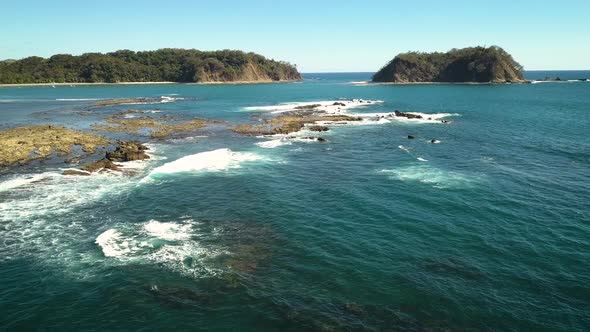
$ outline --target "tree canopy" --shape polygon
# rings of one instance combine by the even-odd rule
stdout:
[[[121,50],[109,53],[88,53],[77,56],[66,54],[59,54],[46,58],[33,56],[18,60],[0,61],[0,83],[6,84],[41,83],[105,83],[128,82],[154,82],[169,81],[176,82],[247,81],[270,80],[276,81],[302,79],[295,66],[288,63],[268,59],[256,53],[247,53],[235,50],[203,51],[192,49],[161,49],[154,51],[139,51]]]
[[[472,47],[460,49],[453,49],[446,53],[436,52],[432,53],[414,52],[403,53],[398,55],[373,76],[373,81],[379,82],[492,82],[523,81],[523,67],[513,59],[511,55],[501,48],[496,46],[489,47]]]

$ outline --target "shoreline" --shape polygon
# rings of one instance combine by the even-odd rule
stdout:
[[[270,80],[252,81],[239,81],[221,82],[217,81],[213,82],[173,82],[169,81],[155,82],[127,82],[107,83],[103,82],[93,83],[82,82],[72,83],[28,83],[6,84],[0,84],[0,88],[9,87],[42,87],[47,86],[51,87],[66,86],[83,86],[120,85],[171,85],[173,84],[184,85],[234,85],[261,84],[284,83],[299,82],[304,80],[284,80],[274,81]]]
[[[527,81],[513,82],[376,82],[368,81],[363,84],[367,85],[496,85],[519,84],[529,84],[533,81],[525,80]]]

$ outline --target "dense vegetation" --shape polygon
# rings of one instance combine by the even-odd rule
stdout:
[[[410,52],[397,55],[396,57],[373,76],[373,82],[395,82],[399,83],[422,82],[491,82],[495,83],[512,82],[523,82],[523,67],[514,60],[511,55],[498,46],[490,47],[474,47],[459,49],[453,49],[446,53],[437,52],[433,53]]]
[[[213,51],[207,52],[191,49],[162,49],[154,51],[135,52],[128,50],[121,50],[110,53],[88,53],[78,56],[63,54],[55,55],[47,59],[35,56],[17,60],[0,61],[0,83],[8,84],[29,83],[80,83],[153,82],[169,81],[176,82],[211,82],[299,80],[301,77],[295,66],[288,63],[271,60],[257,54],[231,50]]]

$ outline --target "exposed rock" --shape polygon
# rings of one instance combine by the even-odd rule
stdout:
[[[106,158],[97,161],[86,165],[81,169],[84,171],[88,171],[86,172],[94,173],[103,170],[107,170],[118,171],[119,169],[118,165],[117,165],[110,160]]]
[[[396,117],[405,117],[409,119],[422,119],[424,118],[420,115],[413,114],[411,113],[401,112],[397,110],[396,109],[394,113]]]
[[[253,125],[247,124],[239,125],[233,128],[233,131],[241,134],[258,135],[289,134],[300,130],[307,124],[312,124],[318,121],[359,121],[363,119],[359,117],[353,117],[345,115],[328,115],[324,116],[312,115],[303,115],[289,112],[275,118],[265,119],[266,124],[260,125]]]
[[[343,106],[343,107],[347,105],[341,102],[336,102],[332,104],[334,105],[332,106]]]
[[[119,140],[117,148],[114,151],[106,153],[106,158],[112,161],[119,162],[124,162],[129,161],[149,159],[149,155],[145,152],[148,148],[138,142],[120,141]]]
[[[321,106],[323,105],[319,104],[313,104],[311,105],[304,105],[298,106],[293,109],[297,110],[312,110]]]
[[[67,169],[63,171],[63,175],[70,175],[83,176],[87,176],[91,175],[91,173],[87,171],[85,171],[74,169]]]
[[[329,131],[329,127],[325,126],[315,125],[311,126],[308,126],[307,129],[309,129],[311,131],[322,132]]]
[[[55,152],[61,155],[67,155],[72,152],[74,146],[81,146],[83,151],[87,153],[94,153],[98,147],[104,146],[108,145],[108,140],[104,137],[100,135],[92,134],[66,128],[62,126],[50,125],[35,125],[8,129],[0,131],[0,167],[4,167],[12,165],[16,163],[25,163],[35,159],[50,157]]]

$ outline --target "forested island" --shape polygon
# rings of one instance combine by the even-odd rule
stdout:
[[[437,52],[432,53],[412,52],[399,54],[373,76],[373,82],[408,83],[428,83],[432,82],[447,83],[491,83],[526,82],[523,76],[523,67],[513,59],[511,55],[501,48],[496,46],[489,47],[472,47],[460,49],[453,49],[445,53]]]
[[[264,82],[302,80],[301,76],[294,65],[286,62],[271,60],[255,53],[247,53],[235,50],[203,51],[192,49],[159,49],[161,50],[136,52],[128,50],[121,50],[109,53],[88,53],[77,56],[66,54],[60,54],[45,58],[34,56],[18,60],[8,60],[0,61],[0,84],[70,83],[103,83],[148,82],[206,83],[225,82]]]

